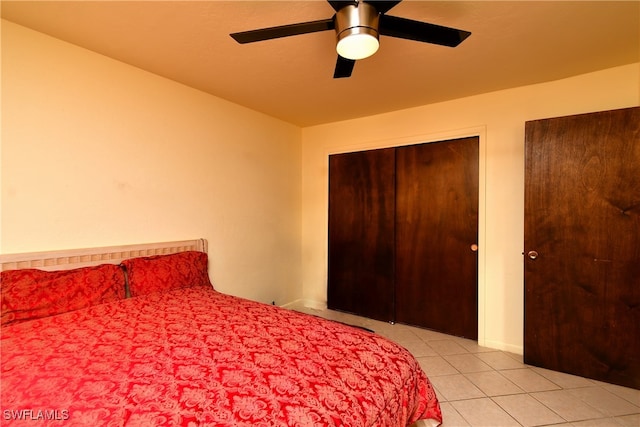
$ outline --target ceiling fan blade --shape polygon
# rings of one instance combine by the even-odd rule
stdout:
[[[457,46],[471,34],[470,32],[428,23],[391,16],[385,15],[380,16],[379,32],[383,35],[429,43],[452,47]]]
[[[350,77],[356,61],[351,59],[348,59],[338,55],[335,69],[333,78],[343,78]]]
[[[353,5],[357,5],[357,1],[356,0],[352,0],[334,1],[328,0],[328,2],[337,13],[340,9],[341,9],[346,6]]]
[[[241,44],[291,36],[335,29],[334,18],[326,19],[301,23],[287,25],[240,32],[230,34],[231,37]]]
[[[374,6],[378,13],[383,14],[387,12],[403,0],[393,1],[377,1],[365,0],[364,2]]]

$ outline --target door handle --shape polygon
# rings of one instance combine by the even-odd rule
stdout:
[[[474,243],[470,245],[470,248],[472,252],[477,252],[478,250],[478,245]]]
[[[539,255],[537,251],[531,250],[533,251],[529,251],[528,254],[527,254],[530,259],[535,260]]]

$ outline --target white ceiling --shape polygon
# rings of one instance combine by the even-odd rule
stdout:
[[[351,78],[332,79],[336,59],[334,31],[328,31],[242,45],[236,43],[228,33],[292,23],[330,18],[335,11],[324,1],[1,1],[3,18],[300,126],[307,126],[366,116],[513,87],[547,81],[640,61],[640,1],[403,1],[387,14],[467,30],[473,34],[455,49],[382,36],[380,49],[374,56],[357,62]]]

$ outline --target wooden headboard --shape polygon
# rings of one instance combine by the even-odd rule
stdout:
[[[169,254],[187,251],[196,251],[207,252],[207,241],[203,239],[190,240],[105,247],[28,253],[12,254],[0,254],[0,271],[31,268],[35,268],[48,271],[55,270],[63,270],[109,263],[118,264],[125,259],[139,257]]]

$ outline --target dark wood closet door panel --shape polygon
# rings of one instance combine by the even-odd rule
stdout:
[[[477,340],[477,253],[471,247],[477,243],[478,217],[478,154],[479,138],[467,138],[398,148],[396,154],[396,314],[398,322],[421,326],[454,335]]]
[[[618,110],[527,122],[525,149],[525,307],[524,358],[526,363],[632,387],[640,387],[640,108]]]
[[[393,149],[382,149],[362,152],[332,155],[329,159],[329,215],[328,308],[354,313],[378,320],[394,321],[394,231],[395,153]]]

